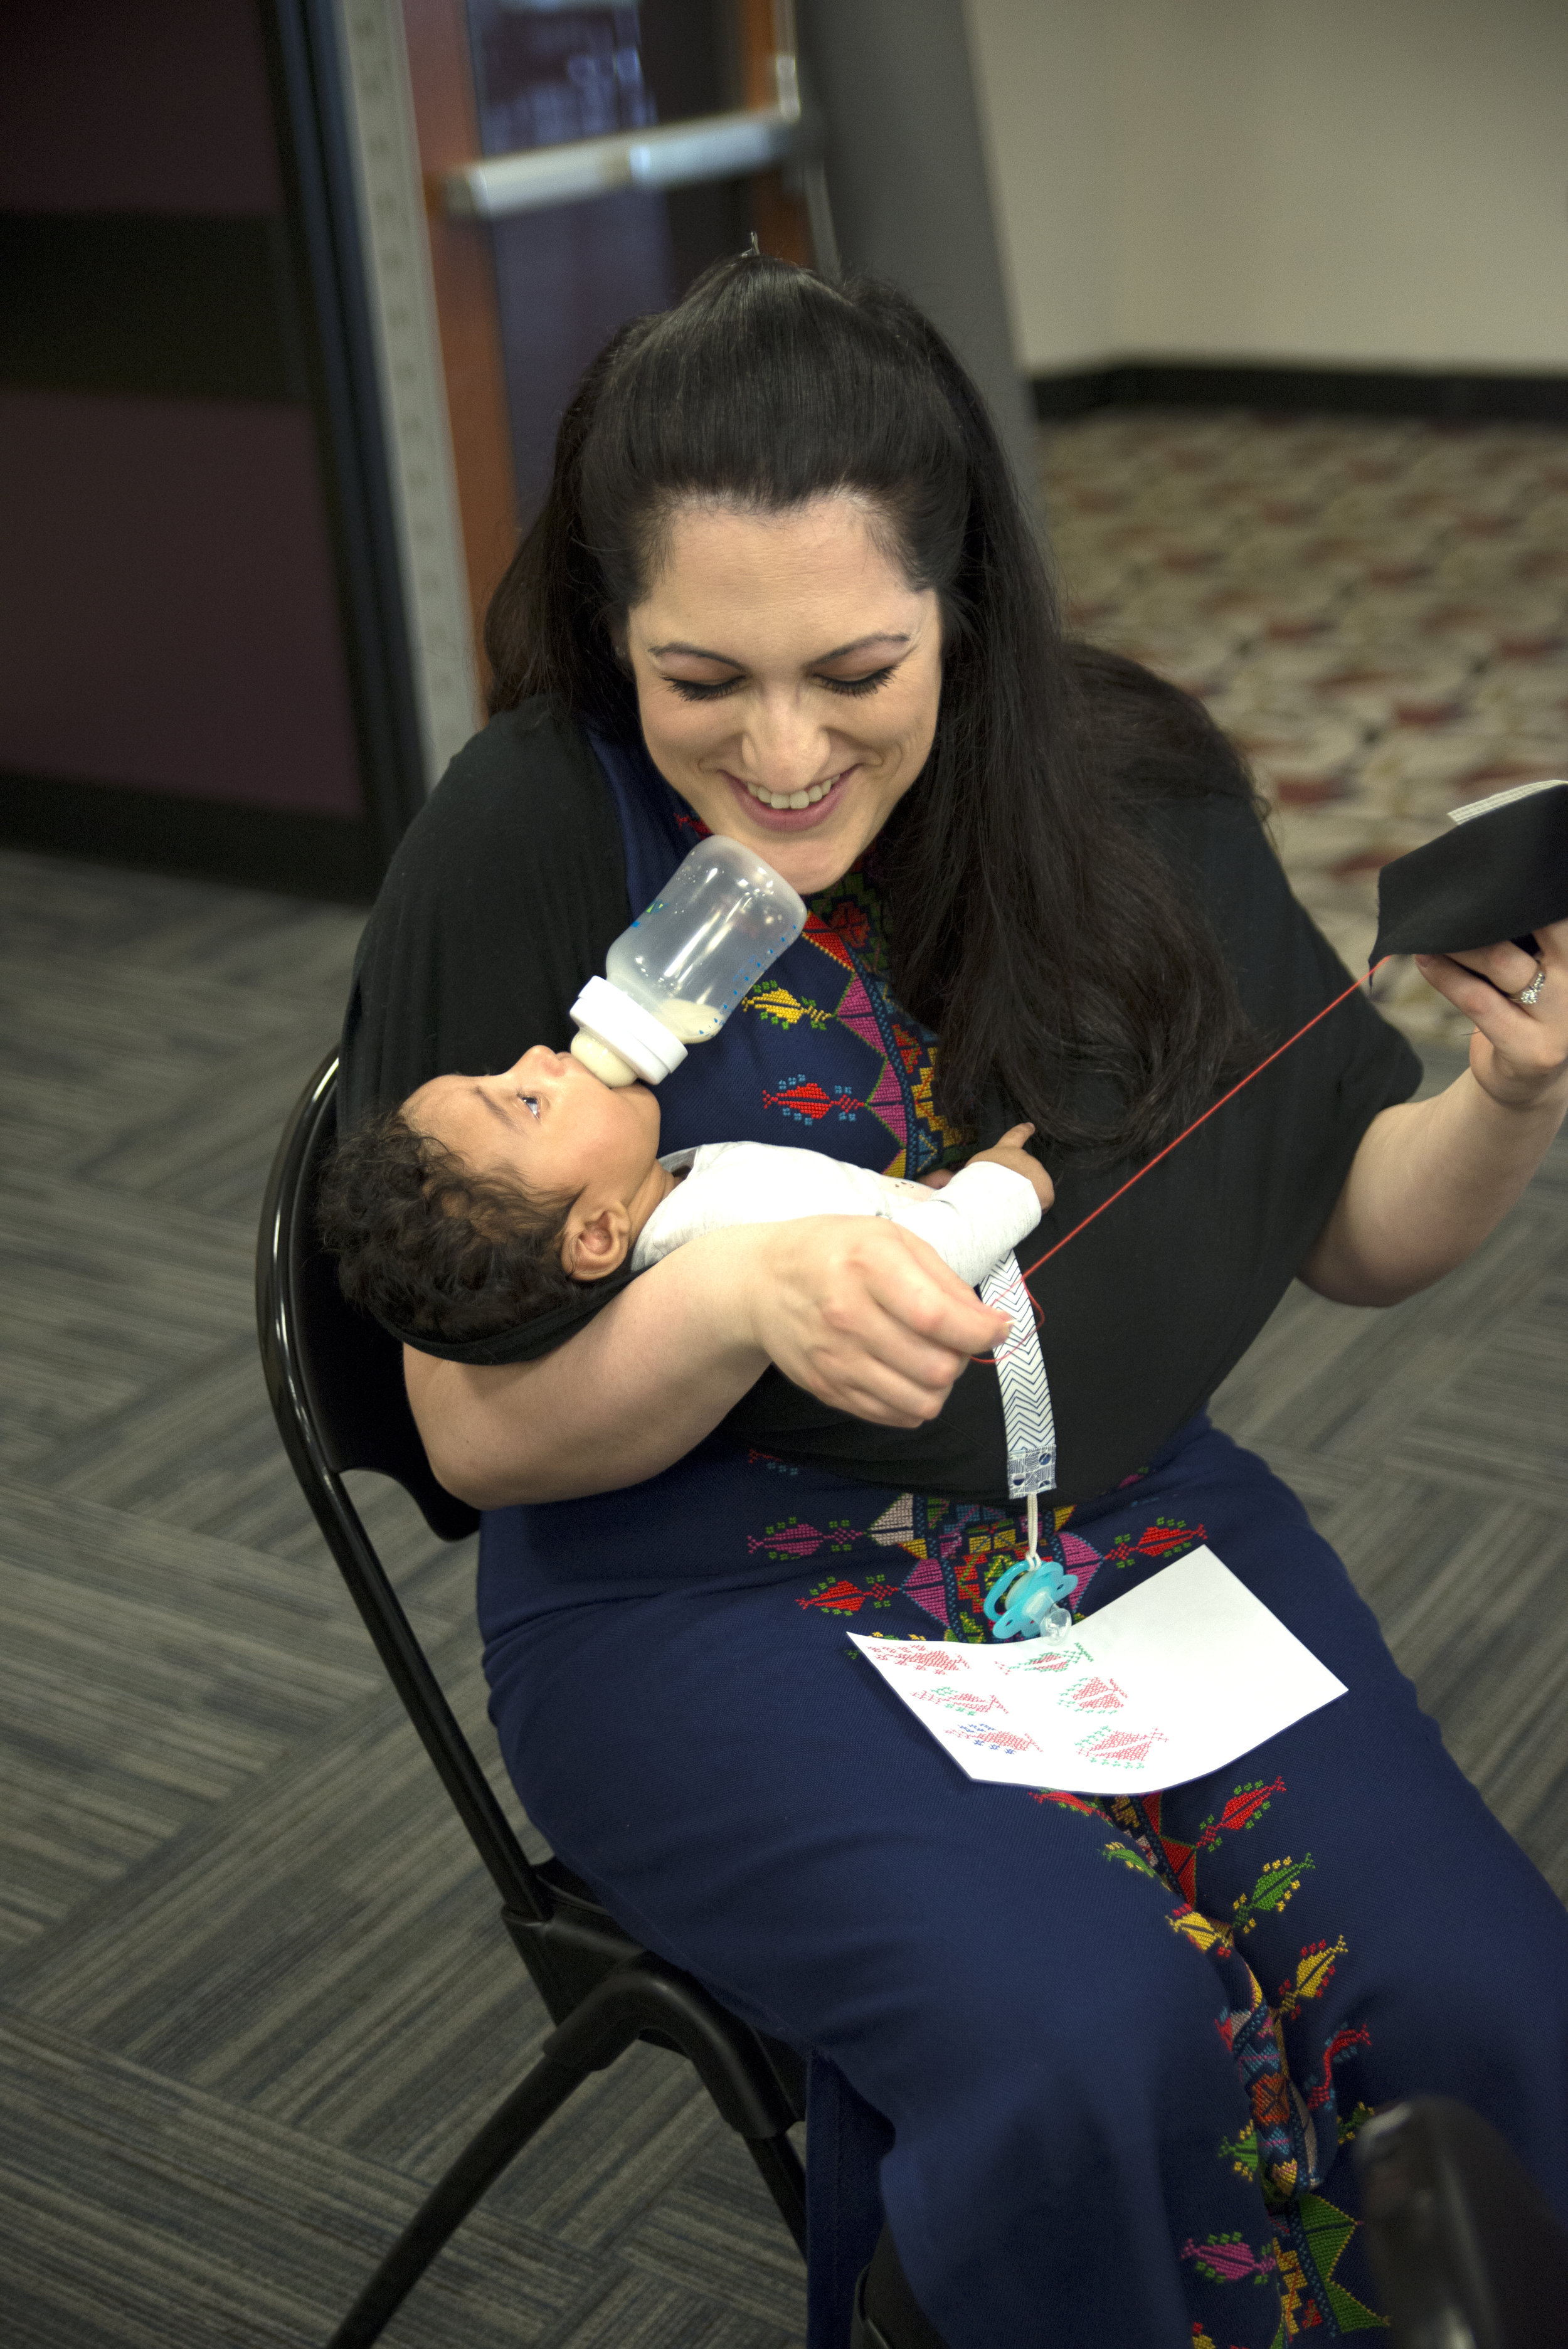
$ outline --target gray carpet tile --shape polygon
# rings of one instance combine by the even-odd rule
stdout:
[[[422,2182],[211,2095],[89,2047],[36,2021],[0,2017],[0,2158],[8,2242],[5,2287],[6,2338],[42,2349],[249,2349],[252,2344],[316,2349],[367,2277],[384,2245],[418,2209]],[[569,2336],[576,2323],[590,2322],[619,2271],[489,2209],[480,2209],[385,2338],[414,2349],[503,2349]]]
[[[642,2216],[623,2233],[618,2246],[621,2258],[671,2282],[704,2293],[757,2319],[776,2324],[786,2311],[803,2330],[803,2278],[799,2260],[754,2166],[732,2136],[709,2132],[700,2150],[667,2191],[650,2201]]]

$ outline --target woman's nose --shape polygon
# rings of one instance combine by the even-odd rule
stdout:
[[[752,716],[746,729],[747,779],[776,792],[792,792],[822,778],[830,764],[829,730],[810,716],[792,696],[777,701],[768,700]]]

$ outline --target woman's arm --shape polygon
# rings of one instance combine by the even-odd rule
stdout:
[[[536,1361],[487,1369],[455,1364],[405,1349],[405,1371],[411,1407],[438,1481],[480,1509],[576,1497],[639,1482],[670,1465],[705,1437],[771,1362],[823,1402],[878,1423],[912,1428],[935,1417],[968,1357],[988,1347],[1006,1326],[919,1239],[878,1218],[825,1217],[708,1233],[654,1265],[562,1348]]]
[[[1539,932],[1545,984],[1532,1008],[1509,999],[1531,983],[1537,966],[1529,955],[1507,942],[1459,958],[1418,957],[1417,962],[1430,983],[1476,1024],[1469,1070],[1441,1094],[1427,1102],[1387,1108],[1368,1127],[1330,1218],[1301,1269],[1303,1281],[1336,1302],[1390,1305],[1432,1283],[1471,1254],[1524,1190],[1568,1111],[1568,922]]]

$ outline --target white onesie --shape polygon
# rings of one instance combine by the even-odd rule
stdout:
[[[686,1168],[685,1178],[650,1216],[633,1249],[632,1267],[639,1272],[701,1233],[743,1225],[778,1222],[826,1215],[874,1216],[891,1220],[925,1240],[961,1278],[975,1288],[1039,1221],[1041,1210],[1034,1189],[1025,1177],[995,1163],[971,1164],[940,1191],[834,1160],[813,1150],[731,1142],[673,1153],[659,1162],[672,1173]]]

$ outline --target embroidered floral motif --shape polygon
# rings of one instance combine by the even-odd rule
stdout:
[[[1065,1790],[1050,1789],[1032,1789],[1029,1798],[1038,1804],[1047,1804],[1100,1822],[1105,1816],[1098,1804],[1088,1798]]]
[[[781,984],[774,981],[761,981],[751,988],[745,999],[747,1008],[770,1022],[786,1029],[794,1028],[803,1018],[812,1030],[820,1030],[830,1025],[833,1015],[830,1010],[798,998]]]
[[[856,1537],[844,1520],[830,1520],[825,1531],[792,1516],[766,1526],[760,1537],[748,1536],[748,1552],[761,1551],[773,1557],[807,1557],[824,1547],[836,1552],[852,1548]]]
[[[795,1518],[769,1524],[760,1534],[747,1537],[749,1552],[808,1558],[825,1546],[842,1557],[864,1546],[872,1552],[901,1551],[909,1563],[894,1576],[885,1565],[868,1576],[818,1586],[796,1599],[801,1608],[849,1613],[868,1603],[882,1604],[887,1595],[901,1595],[938,1624],[946,1637],[977,1643],[990,1636],[983,1608],[994,1583],[1025,1554],[1021,1521],[1010,1509],[973,1503],[950,1503],[942,1497],[903,1494],[867,1525],[856,1528],[836,1518],[826,1530]],[[1071,1536],[1053,1536],[1048,1547],[1071,1575],[1076,1594],[1084,1592],[1099,1563],[1099,1553]],[[1058,1658],[1063,1666],[1083,1656],[1077,1647]]]
[[[801,1123],[815,1125],[836,1112],[841,1122],[852,1121],[860,1106],[848,1084],[834,1084],[830,1092],[816,1081],[809,1081],[803,1072],[795,1077],[783,1080],[779,1092],[763,1092],[764,1106],[779,1107],[787,1117]]]
[[[1290,2018],[1305,2003],[1322,1996],[1333,1974],[1337,1958],[1347,1953],[1347,1945],[1343,1936],[1331,1945],[1322,1940],[1303,1949],[1292,1980],[1282,1986],[1275,2004],[1281,2018]]]
[[[1284,1908],[1300,1887],[1302,1878],[1315,1868],[1310,1853],[1298,1861],[1286,1857],[1269,1862],[1256,1879],[1251,1892],[1237,1896],[1233,1904],[1233,1927],[1239,1934],[1250,1931],[1262,1915],[1274,1913]]]
[[[1257,1781],[1235,1789],[1219,1813],[1211,1815],[1201,1825],[1196,1839],[1190,1844],[1165,1832],[1161,1819],[1163,1797],[1159,1792],[1143,1799],[1142,1812],[1149,1832],[1156,1838],[1184,1900],[1196,1902],[1196,1868],[1199,1854],[1217,1845],[1224,1832],[1246,1831],[1267,1811],[1271,1798],[1286,1791],[1283,1778],[1267,1785]]]
[[[1104,1554],[1106,1561],[1120,1568],[1139,1558],[1171,1559],[1207,1538],[1203,1526],[1189,1526],[1184,1520],[1160,1516],[1135,1537],[1130,1534],[1120,1536]]]
[[[886,1608],[899,1593],[898,1584],[875,1581],[858,1585],[843,1579],[815,1584],[810,1591],[797,1600],[802,1608],[813,1608],[836,1615],[853,1615],[868,1606],[873,1609]]]
[[[1249,2123],[1236,2140],[1222,2137],[1218,2150],[1222,2158],[1229,2158],[1238,2175],[1255,2183],[1259,2178],[1261,2159],[1255,2127]]]
[[[1260,2251],[1246,2242],[1239,2232],[1210,2236],[1201,2247],[1189,2239],[1180,2256],[1193,2261],[1200,2274],[1214,2283],[1230,2283],[1249,2281],[1255,2284],[1267,2282],[1277,2275],[1278,2255],[1274,2244]]]

